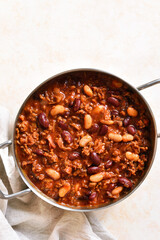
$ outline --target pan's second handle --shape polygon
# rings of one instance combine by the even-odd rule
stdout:
[[[160,83],[160,79],[155,79],[157,80],[154,80],[145,84],[142,85],[136,88],[140,91],[144,89],[155,85]],[[159,134],[158,132],[157,137],[160,138],[160,133]]]
[[[4,148],[12,144],[12,140],[7,140],[9,141],[4,142],[1,144],[0,145],[0,149],[3,148]]]
[[[4,194],[0,189],[0,199],[5,199],[7,200],[12,199],[23,196],[32,191],[31,190],[31,189],[28,188],[26,189],[16,193],[10,194]],[[12,144],[12,140],[9,140],[1,144],[0,145],[0,149],[3,148],[4,148]]]
[[[4,194],[0,189],[0,199],[3,199],[8,200],[13,199],[19,197],[21,197],[25,195],[30,192],[31,192],[31,189],[28,188],[26,189],[16,193],[10,194]]]
[[[154,80],[145,84],[142,85],[136,88],[140,91],[146,88],[150,87],[159,83],[160,83],[160,79],[155,79],[157,80]]]

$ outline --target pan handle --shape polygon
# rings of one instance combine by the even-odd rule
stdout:
[[[146,88],[150,87],[159,83],[160,83],[160,79],[156,79],[156,80],[151,81],[136,88],[140,91]],[[159,134],[158,132],[157,137],[160,138],[160,133]]]
[[[139,90],[140,91],[146,88],[150,87],[159,83],[160,83],[160,79],[156,79],[156,80],[151,81],[142,85],[136,88]]]
[[[7,199],[5,200],[13,199],[19,197],[21,197],[25,195],[30,192],[31,192],[31,189],[29,188],[26,189],[16,193],[10,194],[4,194],[0,189],[0,199]],[[0,145],[0,149],[4,148],[12,144],[12,140],[9,140],[5,142],[1,144]]]
[[[28,188],[26,189],[16,193],[10,194],[4,194],[0,189],[0,199],[3,199],[8,200],[13,199],[18,197],[22,197],[22,196],[26,195],[26,194],[31,192],[31,189]]]

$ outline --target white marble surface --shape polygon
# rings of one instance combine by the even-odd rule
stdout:
[[[29,0],[25,1],[17,0],[12,1],[6,0],[0,0],[0,105],[6,106],[10,110],[12,123],[22,102],[34,87],[47,78],[59,72],[69,69],[83,67],[89,67],[102,69],[115,74],[130,82],[135,87],[153,79],[160,77],[160,0],[135,0],[131,1],[123,0],[36,0]],[[160,156],[160,143],[158,143],[158,148],[154,164],[146,180],[134,194],[124,201],[108,209],[95,212],[98,218],[103,222],[107,229],[111,231],[119,240],[144,240],[160,239],[160,206],[159,202],[160,196],[160,170],[159,166]],[[158,85],[142,92],[145,96],[152,108],[156,118],[158,127],[160,132],[160,120],[159,95],[160,87]]]

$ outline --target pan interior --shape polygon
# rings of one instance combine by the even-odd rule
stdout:
[[[107,207],[119,202],[120,201],[128,196],[137,189],[138,186],[140,185],[147,175],[152,165],[155,153],[156,147],[157,138],[156,131],[156,126],[153,114],[148,104],[141,94],[133,87],[130,84],[123,80],[111,74],[102,71],[91,69],[76,69],[78,70],[73,70],[62,73],[52,77],[41,84],[34,90],[32,92],[27,98],[22,105],[18,113],[15,121],[13,139],[13,149],[16,162],[19,172],[22,178],[28,187],[37,195],[44,200],[51,204],[64,209],[75,211],[87,211],[95,209],[99,209],[105,207]],[[60,82],[65,80],[63,79],[67,79],[71,77],[74,78],[76,83],[79,79],[81,77],[86,78],[92,77],[93,80],[100,79],[101,77],[104,81],[108,81],[115,80],[121,82],[127,86],[129,87],[129,89],[135,93],[143,106],[144,106],[147,112],[148,117],[150,120],[150,141],[151,145],[149,153],[149,159],[145,168],[145,170],[143,174],[140,178],[139,182],[130,192],[126,194],[121,196],[119,200],[106,205],[106,204],[101,205],[95,208],[96,207],[77,207],[67,206],[61,205],[51,198],[47,196],[36,187],[30,180],[22,168],[19,160],[18,157],[15,141],[15,134],[16,134],[15,130],[19,115],[20,115],[26,103],[30,97],[36,97],[37,94],[47,87],[51,85],[55,82]],[[97,84],[101,84],[99,81]],[[94,79],[93,78],[94,75]]]

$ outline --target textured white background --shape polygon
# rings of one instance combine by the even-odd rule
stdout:
[[[122,0],[31,0],[24,1],[18,0],[11,1],[7,0],[0,0],[0,105],[6,106],[11,111],[11,122],[13,122],[17,112],[23,101],[30,92],[40,83],[49,77],[59,72],[69,69],[83,67],[89,67],[102,69],[112,73],[126,80],[136,87],[146,82],[154,79],[160,77],[160,0],[131,0],[133,1]],[[160,178],[159,155],[160,144],[158,144],[158,149],[154,164],[146,180],[134,194],[121,203],[108,209],[95,212],[97,216],[106,227],[109,230],[120,240],[144,240],[160,239],[160,206],[159,202],[160,194]],[[159,85],[143,91],[143,94],[152,108],[160,131],[160,118],[159,97],[160,87]]]

